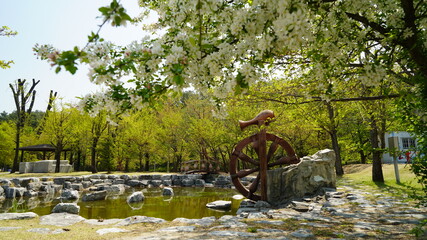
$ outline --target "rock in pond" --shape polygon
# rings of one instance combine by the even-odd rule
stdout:
[[[173,196],[174,194],[174,193],[173,189],[169,187],[165,187],[164,189],[163,187],[163,193],[162,191],[163,196]]]
[[[145,197],[144,197],[143,193],[139,191],[140,192],[135,192],[130,195],[127,199],[127,202],[130,203],[140,202],[144,200]]]
[[[214,209],[223,210],[229,210],[231,207],[231,201],[218,200],[218,201],[211,202],[207,204],[206,203],[206,207]]]
[[[74,214],[78,214],[80,210],[80,206],[79,206],[75,203],[59,203],[52,209],[52,213],[60,213],[64,212]]]
[[[83,196],[82,201],[90,201],[105,200],[107,196],[107,191],[105,190],[103,191],[99,191],[91,193],[89,193]]]

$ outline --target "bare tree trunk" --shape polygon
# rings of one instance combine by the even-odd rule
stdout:
[[[50,92],[48,103],[45,114],[44,115],[43,119],[38,127],[37,134],[37,135],[41,135],[43,131],[45,122],[48,117],[49,113],[53,107],[54,100],[55,100],[57,96],[57,92],[53,93],[52,89]]]
[[[31,114],[35,99],[36,93],[35,89],[36,85],[40,82],[40,80],[36,82],[33,78],[32,84],[28,92],[25,92],[26,88],[25,84],[26,80],[18,79],[15,84],[9,84],[13,94],[15,103],[17,116],[16,125],[15,148],[15,153],[13,165],[11,173],[19,171],[19,151],[18,149],[20,145],[20,136],[21,132],[25,125],[27,118]],[[29,107],[27,109],[26,104],[30,101]]]

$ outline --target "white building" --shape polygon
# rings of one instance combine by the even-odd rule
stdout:
[[[394,149],[396,152],[396,156],[399,163],[404,163],[411,162],[411,160],[415,155],[414,149],[417,144],[416,138],[407,132],[401,131],[395,132],[387,132],[385,135],[385,145],[388,150]],[[393,154],[389,152],[385,152],[382,157],[383,163],[393,163]]]

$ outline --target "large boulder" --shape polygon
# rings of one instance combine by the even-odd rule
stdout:
[[[62,213],[64,212],[74,214],[78,214],[80,210],[80,206],[74,203],[59,203],[52,209],[52,213]]]
[[[133,193],[127,198],[127,202],[130,203],[134,203],[143,201],[145,197],[144,196],[142,192],[138,191]]]
[[[90,201],[105,200],[107,196],[107,191],[105,190],[101,191],[97,191],[92,193],[89,193],[85,195],[82,197],[82,201]]]
[[[303,157],[300,163],[283,168],[268,170],[267,177],[267,199],[270,204],[277,205],[287,202],[293,199],[316,194],[321,194],[323,188],[336,188],[335,159],[335,155],[334,150],[324,149],[311,156]]]
[[[79,199],[80,196],[78,191],[74,190],[65,190],[61,193],[61,197],[62,199],[73,200]]]

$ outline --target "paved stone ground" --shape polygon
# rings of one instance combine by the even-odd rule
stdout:
[[[420,221],[427,218],[427,208],[416,208],[414,202],[396,198],[387,193],[352,187],[350,182],[340,182],[341,187],[335,191],[329,190],[324,197],[307,198],[296,201],[286,207],[275,209],[269,208],[268,204],[248,204],[240,209],[237,216],[224,216],[218,219],[214,217],[208,217],[201,219],[191,219],[179,218],[169,222],[162,219],[139,216],[135,216],[124,219],[115,219],[100,221],[91,219],[87,220],[76,215],[68,214],[51,214],[40,218],[40,222],[44,227],[30,229],[29,232],[38,236],[42,234],[51,234],[66,239],[67,231],[61,231],[57,227],[69,226],[80,222],[103,227],[91,233],[103,239],[149,239],[153,240],[168,239],[403,239],[417,239],[413,234],[409,233]],[[0,227],[0,231],[7,231],[16,230],[16,228],[6,227]],[[427,234],[418,238],[419,239],[427,239]],[[18,217],[13,215],[9,217]]]

